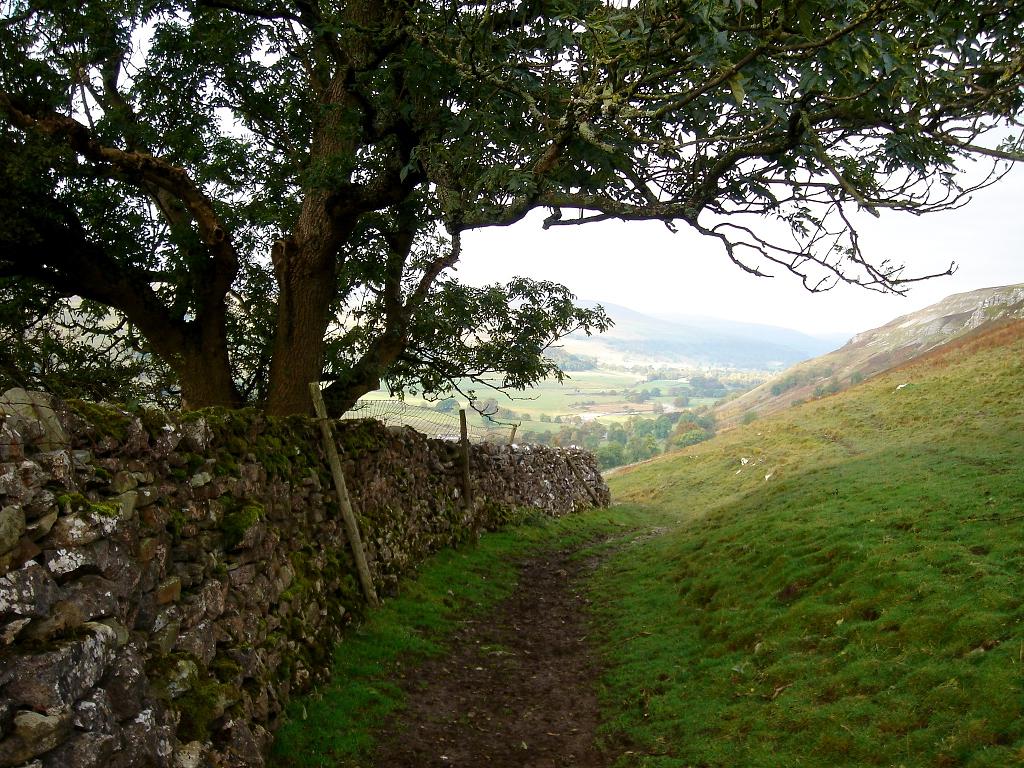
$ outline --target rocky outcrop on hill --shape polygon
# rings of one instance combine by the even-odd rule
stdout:
[[[921,353],[994,321],[1024,318],[1024,284],[997,288],[988,288],[950,296],[940,302],[917,312],[902,316],[881,327],[855,335],[843,349],[907,350]]]
[[[10,392],[0,406],[0,768],[259,766],[289,696],[323,678],[334,646],[347,622],[365,608],[314,423],[307,419],[269,420],[255,412],[214,411],[173,416],[149,410],[129,411],[82,402],[62,404],[35,393]],[[556,516],[610,500],[592,456],[582,452],[477,445],[471,453],[471,503],[464,496],[460,447],[403,429],[387,429],[373,422],[339,424],[338,443],[376,587],[385,593],[426,554],[520,517],[525,506]]]
[[[727,427],[737,424],[748,414],[764,415],[789,407],[795,402],[840,391],[868,377],[902,364],[965,335],[999,323],[1024,318],[1024,284],[982,289],[951,296],[922,310],[902,316],[878,328],[857,334],[840,349],[794,366],[755,389],[718,407],[715,412],[720,425]]]

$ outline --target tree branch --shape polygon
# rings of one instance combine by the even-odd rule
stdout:
[[[961,141],[946,133],[937,132],[933,134],[940,142],[964,151],[970,153],[1013,162],[1024,162],[1024,153],[1007,151],[996,148],[990,148],[981,146],[968,142]]]
[[[224,287],[225,292],[238,269],[238,257],[213,208],[212,201],[197,188],[185,170],[147,153],[125,151],[103,145],[93,138],[88,128],[72,118],[53,112],[40,116],[33,116],[25,105],[16,103],[16,99],[9,94],[0,92],[0,110],[6,112],[11,122],[17,127],[35,132],[66,145],[89,160],[116,170],[118,175],[140,185],[152,185],[169,193],[182,202],[198,226],[200,236],[220,266],[219,274],[230,277]]]
[[[199,0],[199,5],[208,8],[227,10],[245,16],[267,20],[285,20],[302,23],[301,17],[282,8],[276,8],[269,4],[259,7],[253,7],[228,0]]]
[[[26,206],[18,223],[20,232],[27,233],[30,241],[5,242],[6,238],[0,238],[0,252],[5,254],[1,259],[10,265],[9,273],[51,286],[67,297],[76,295],[106,304],[119,310],[145,334],[159,354],[169,361],[179,359],[186,347],[186,325],[183,318],[171,316],[146,280],[139,280],[99,246],[89,241],[80,223],[71,211],[64,209],[62,220],[43,210],[52,212],[56,206],[51,201],[45,209],[32,210]]]

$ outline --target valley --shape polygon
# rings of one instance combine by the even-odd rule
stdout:
[[[601,756],[589,764],[627,768],[872,766],[1001,768],[1019,764],[1024,754],[1024,605],[1019,589],[1024,549],[1024,321],[1005,320],[972,331],[841,392],[770,414],[682,450],[621,470],[609,479],[615,506],[484,536],[480,544],[441,555],[348,642],[339,646],[340,684],[301,706],[318,728],[286,727],[279,741],[280,766],[362,766],[379,738],[407,718],[402,681],[427,658],[454,664],[465,626],[493,621],[526,594],[516,563],[560,550],[597,563],[577,601],[600,665],[588,684],[598,692],[599,720],[594,737]],[[466,763],[444,759],[479,727],[463,713],[423,765],[470,764],[488,754],[535,755],[526,736],[504,745],[499,731]],[[483,670],[523,651],[510,644],[471,662]],[[530,599],[523,620],[548,610],[543,593]],[[543,723],[543,700],[527,702]],[[499,710],[503,704],[504,689],[489,693]]]
[[[1024,284],[961,293],[875,329],[860,332],[839,348],[812,358],[812,351],[824,349],[831,342],[784,329],[703,318],[683,318],[689,323],[705,323],[703,342],[696,346],[697,327],[679,321],[653,317],[612,305],[609,310],[617,325],[601,337],[571,338],[547,352],[567,373],[564,381],[547,380],[523,393],[489,392],[478,384],[476,410],[468,410],[470,421],[481,433],[492,430],[490,439],[530,444],[580,446],[595,452],[604,470],[630,464],[709,439],[719,432],[841,391],[954,340],[1024,317]],[[754,359],[751,350],[760,345],[765,352],[758,360],[763,364],[784,345],[799,363],[786,368],[743,368],[742,361]],[[404,403],[431,412],[453,414],[467,402],[463,397],[430,403],[408,392]],[[702,367],[681,351],[699,347],[707,354]],[[467,394],[474,388],[464,381],[459,387]],[[377,392],[374,398],[388,398],[387,393]],[[648,354],[656,346],[662,354]]]

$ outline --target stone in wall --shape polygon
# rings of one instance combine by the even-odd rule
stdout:
[[[346,625],[365,609],[314,422],[304,419],[271,420],[254,411],[171,414],[80,402],[61,403],[39,393],[9,392],[0,400],[0,768],[259,766],[290,696],[325,678],[332,651]],[[475,445],[471,453],[472,504],[465,503],[460,446],[405,430],[389,430],[374,422],[343,422],[337,428],[344,469],[376,584],[383,592],[431,552],[503,523],[517,507],[534,507],[555,516],[608,502],[608,493],[591,455],[577,451]]]

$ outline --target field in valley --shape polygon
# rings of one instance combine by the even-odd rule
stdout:
[[[557,433],[567,424],[579,420],[586,422],[598,421],[603,425],[621,424],[634,417],[653,418],[662,413],[676,413],[689,409],[709,408],[728,392],[742,392],[765,378],[766,373],[753,371],[743,372],[730,371],[694,372],[676,370],[674,378],[651,378],[652,374],[609,369],[594,369],[569,373],[564,381],[546,380],[526,392],[513,394],[511,398],[499,393],[488,394],[485,387],[475,386],[481,402],[491,400],[487,410],[499,409],[492,420],[503,425],[517,424],[519,441],[530,433]],[[403,399],[409,406],[435,411],[444,410],[444,405],[410,394]],[[712,378],[725,385],[720,389],[693,388],[694,376]],[[471,423],[483,428],[492,424],[472,409],[467,409]],[[457,396],[450,412],[457,415],[457,407],[467,405],[465,398]],[[389,399],[387,392],[380,391],[367,395],[368,399]],[[685,394],[685,405],[678,399]]]

